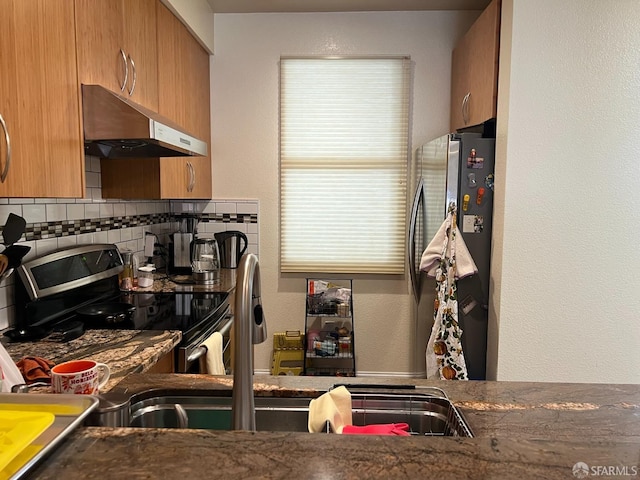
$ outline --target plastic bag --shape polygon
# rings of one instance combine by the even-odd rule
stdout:
[[[4,393],[11,392],[11,388],[15,385],[24,384],[26,383],[20,371],[2,344],[0,342],[0,368],[2,369],[3,377],[0,391]]]

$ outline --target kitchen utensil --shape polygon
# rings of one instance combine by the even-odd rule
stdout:
[[[27,327],[17,327],[13,329],[6,331],[3,335],[7,337],[11,340],[17,342],[21,342],[38,340],[47,336],[52,332],[52,328],[48,328],[33,326]]]
[[[7,246],[11,245],[20,239],[25,230],[26,224],[25,219],[13,213],[9,213],[7,220],[2,231],[3,243],[6,247]]]
[[[50,413],[55,416],[54,422],[16,456],[4,470],[0,471],[0,478],[6,478],[17,479],[22,478],[42,460],[48,456],[74,429],[82,425],[86,417],[98,404],[98,397],[86,395],[63,395],[44,393],[35,394],[19,393],[1,393],[0,398],[0,412],[6,411]],[[0,419],[0,426],[5,424]],[[22,429],[22,423],[18,428]]]
[[[53,414],[48,412],[27,412],[12,410],[0,410],[0,471],[4,470],[4,468],[34,440],[52,424],[55,418]]]
[[[239,231],[227,231],[214,234],[214,236],[219,245],[221,266],[223,268],[227,268],[234,269],[238,267],[239,261],[240,259],[247,249],[248,243],[246,235]]]
[[[80,308],[76,312],[82,320],[91,325],[103,323],[109,324],[124,323],[131,320],[136,308],[135,306],[129,303],[121,302],[108,302],[90,305]]]
[[[71,320],[59,323],[52,327],[45,328],[45,327],[30,326],[25,328],[18,326],[15,328],[4,332],[4,336],[8,337],[11,341],[18,342],[37,340],[47,337],[45,341],[56,342],[66,342],[82,336],[84,332],[84,323],[80,321]]]
[[[74,360],[55,365],[51,370],[51,379],[52,389],[54,393],[65,394],[84,394],[95,395],[99,393],[99,389],[105,385],[109,379],[111,372],[108,365],[90,360]]]
[[[30,246],[20,245],[13,245],[16,241],[20,239],[25,230],[26,222],[23,218],[10,212],[2,232],[3,243],[7,248],[0,253],[6,256],[6,265],[0,266],[0,283],[11,274],[15,268],[19,266],[22,259],[30,250]]]
[[[200,238],[195,240],[193,244],[192,265],[192,269],[193,277],[196,283],[206,284],[213,283],[219,279],[220,257],[217,243],[215,239]]]

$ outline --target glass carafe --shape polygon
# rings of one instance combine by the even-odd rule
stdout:
[[[199,283],[212,283],[219,277],[220,260],[218,247],[215,239],[208,239],[200,238],[193,241],[192,262],[192,269],[194,280]]]

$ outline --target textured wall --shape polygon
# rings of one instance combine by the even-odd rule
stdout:
[[[638,206],[640,199],[640,143],[636,140],[640,119],[640,27],[640,3],[635,0],[505,0],[505,12],[513,11],[512,25],[507,26],[512,43],[501,59],[500,76],[509,77],[508,86],[499,92],[498,190],[503,190],[495,207],[503,211],[503,222],[495,229],[493,308],[499,313],[492,318],[493,368],[499,380],[517,380],[640,383],[640,298],[636,270],[640,265]]]
[[[280,55],[367,54],[409,54],[415,64],[415,84],[413,104],[413,147],[447,132],[449,120],[450,66],[451,52],[455,41],[477,16],[477,12],[396,12],[388,13],[298,14],[222,14],[215,17],[215,55],[212,59],[212,126],[213,190],[223,198],[247,197],[260,199],[260,257],[263,301],[270,335],[279,331],[304,329],[305,276],[279,275],[278,224],[278,63]],[[358,277],[354,279],[353,291],[357,369],[360,374],[380,372],[403,375],[424,374],[424,346],[426,338],[415,340],[414,302],[405,277]],[[261,370],[270,368],[271,340],[256,347],[256,369]]]

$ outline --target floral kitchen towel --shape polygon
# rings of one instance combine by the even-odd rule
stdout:
[[[458,248],[464,246],[462,255],[468,255],[470,261],[473,266],[473,273],[477,272],[477,268],[457,231],[455,216],[455,205],[450,210],[441,229],[447,233],[442,237],[443,242],[440,247],[440,257],[435,268],[436,288],[436,298],[434,304],[434,321],[426,352],[427,378],[469,380],[461,341],[462,331],[458,324],[457,279],[457,264],[456,260]],[[425,271],[433,267],[430,264],[421,269]]]

